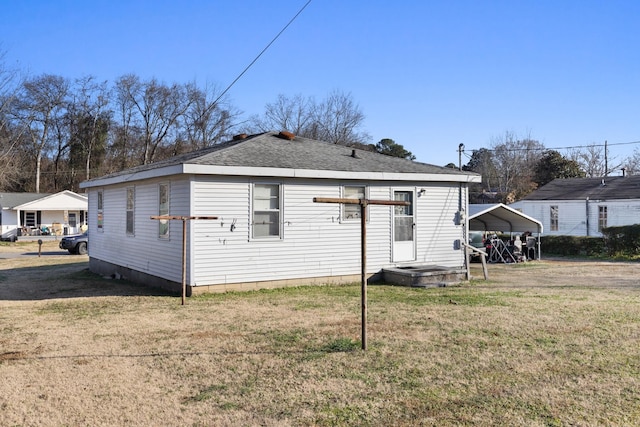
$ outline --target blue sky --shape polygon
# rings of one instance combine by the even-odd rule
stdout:
[[[320,100],[334,90],[350,93],[366,116],[364,127],[373,142],[390,137],[415,154],[418,161],[442,165],[458,161],[458,145],[463,142],[466,152],[491,145],[491,141],[509,132],[539,140],[549,148],[609,143],[609,158],[620,160],[640,147],[640,109],[640,1],[444,1],[314,0],[228,93],[232,103],[244,112],[244,117],[263,112],[265,104],[274,101],[279,94],[313,96]],[[154,77],[165,82],[213,84],[223,88],[229,85],[308,0],[165,1],[161,0],[64,1],[3,0],[0,16],[0,49],[6,53],[5,61],[35,75],[46,73],[72,78],[90,75],[112,82],[125,73],[135,73],[144,79]]]

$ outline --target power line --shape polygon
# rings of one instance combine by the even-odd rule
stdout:
[[[253,60],[229,85],[216,99],[213,103],[214,106],[231,88],[254,64],[266,51],[279,37],[294,21],[303,11],[311,2],[313,0],[308,0],[307,2],[293,17],[267,45]]]
[[[541,147],[531,148],[527,147],[523,148],[519,148],[503,149],[499,150],[487,148],[473,149],[471,151],[475,151],[484,150],[489,152],[502,151],[512,152],[525,151],[540,151],[559,150],[574,149],[596,147],[609,147],[614,146],[627,145],[640,144],[640,141],[630,141],[632,142],[610,143],[597,144],[595,143],[591,144],[570,146],[560,147]]]

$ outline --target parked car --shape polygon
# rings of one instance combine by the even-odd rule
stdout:
[[[58,245],[62,249],[68,250],[70,254],[75,254],[86,255],[88,250],[88,232],[85,232],[82,234],[67,236],[63,237]]]
[[[15,242],[18,240],[17,232],[17,228],[2,234],[0,237],[0,241],[4,241]]]

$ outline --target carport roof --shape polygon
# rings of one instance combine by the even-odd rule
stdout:
[[[469,229],[475,231],[491,231],[514,232],[523,232],[527,231],[542,234],[543,227],[541,222],[521,212],[502,204],[469,204]]]

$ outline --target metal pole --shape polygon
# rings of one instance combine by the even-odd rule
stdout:
[[[362,350],[367,350],[367,333],[366,329],[367,321],[367,288],[366,265],[366,213],[367,201],[363,198],[360,203],[361,213],[361,320],[361,346]]]
[[[182,221],[183,225],[182,226],[182,305],[185,305],[186,293],[186,226],[187,218],[183,218]]]

